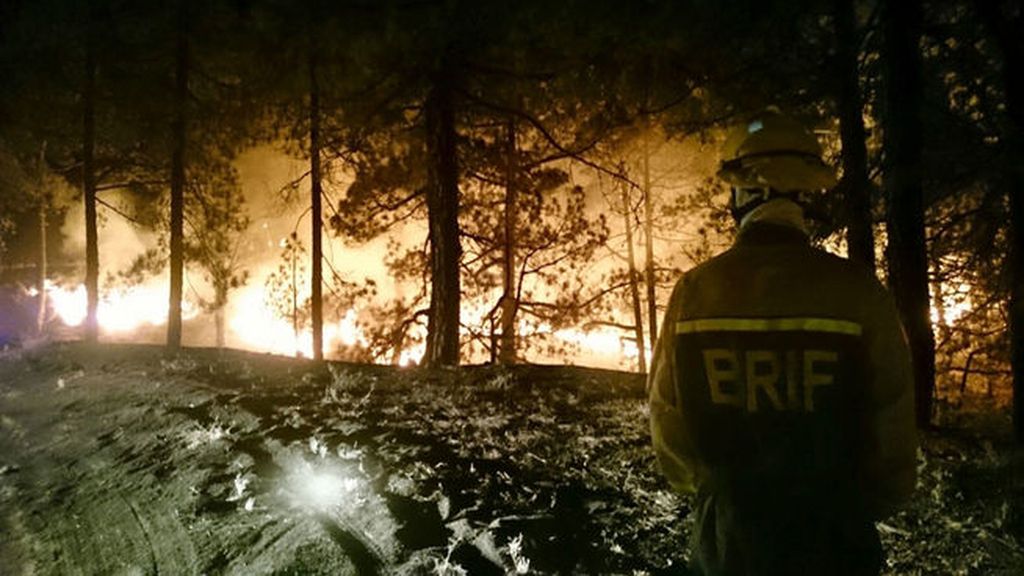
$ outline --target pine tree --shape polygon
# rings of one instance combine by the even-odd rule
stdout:
[[[1024,443],[1024,166],[1020,163],[1024,155],[1024,42],[1019,34],[1024,21],[1024,16],[1019,5],[1001,2],[988,2],[977,0],[975,5],[995,43],[1002,60],[1001,72],[1007,120],[1003,164],[1007,186],[1009,213],[1009,280],[1010,292],[1007,305],[1009,322],[1010,358],[1013,382],[1013,417],[1015,437],[1019,443]]]
[[[323,262],[322,241],[323,218],[322,212],[321,133],[320,89],[318,79],[318,58],[319,46],[316,22],[318,15],[315,2],[311,2],[309,42],[307,61],[309,80],[309,141],[311,200],[311,267],[312,271],[311,282],[312,293],[311,297],[313,354],[315,360],[323,360],[323,298],[322,294],[323,282],[322,266]]]
[[[837,112],[839,117],[843,174],[839,189],[843,194],[846,217],[848,254],[850,258],[865,265],[874,272],[875,266],[875,251],[871,202],[871,190],[868,174],[867,154],[859,71],[860,41],[856,23],[856,2],[852,0],[834,0],[834,22],[837,48],[834,60],[836,80],[835,95]]]
[[[450,366],[459,364],[460,313],[461,309],[460,267],[462,251],[458,219],[460,200],[454,94],[456,80],[449,64],[443,61],[431,77],[431,85],[424,104],[427,161],[426,196],[430,250],[431,287],[426,346],[423,364],[429,366]]]
[[[921,31],[921,3],[914,1],[889,1],[885,4],[884,27],[884,73],[885,105],[883,110],[885,159],[884,181],[888,199],[887,226],[889,244],[887,250],[889,280],[909,341],[914,366],[918,425],[924,427],[930,425],[935,384],[934,350],[935,346],[930,317],[930,303],[924,223],[924,204],[921,174],[922,127],[920,113],[922,97],[921,58],[918,47]]]
[[[249,226],[250,220],[244,209],[244,199],[237,181],[237,175],[229,163],[222,161],[216,163],[204,162],[201,171],[202,176],[190,178],[188,184],[190,202],[185,208],[183,217],[189,232],[184,242],[185,261],[197,264],[204,272],[205,278],[213,290],[213,298],[200,298],[203,309],[214,315],[216,345],[222,349],[226,343],[226,328],[225,311],[231,291],[244,285],[248,279],[248,273],[242,267],[239,256],[241,238]]]
[[[187,110],[189,95],[189,0],[178,0],[176,7],[175,47],[175,87],[173,95],[173,118],[171,128],[173,142],[170,181],[171,193],[170,212],[170,275],[169,306],[167,330],[167,348],[174,353],[182,346],[182,308],[184,261],[184,211],[186,176],[187,120]]]
[[[96,133],[95,119],[96,113],[96,43],[97,27],[95,10],[91,4],[88,10],[86,29],[86,41],[83,84],[82,91],[82,161],[81,178],[85,208],[86,250],[86,267],[85,282],[87,297],[87,312],[85,322],[85,341],[90,342],[97,342],[99,329],[97,315],[99,296],[98,289],[99,267],[96,198],[96,178],[95,155]]]

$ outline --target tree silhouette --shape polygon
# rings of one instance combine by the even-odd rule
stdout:
[[[1010,292],[1007,305],[1009,324],[1009,350],[1013,381],[1013,417],[1015,436],[1019,443],[1024,443],[1024,167],[1020,164],[1024,154],[1024,43],[1019,32],[1024,19],[1020,6],[1005,2],[986,2],[978,0],[974,4],[995,43],[1002,60],[1001,75],[1007,120],[1005,131],[1005,149],[1003,153],[1003,168],[1006,180],[1009,211],[1009,280]]]
[[[916,1],[886,2],[883,18],[885,98],[883,112],[885,127],[884,153],[885,157],[884,181],[888,199],[887,226],[889,243],[887,251],[889,280],[909,341],[913,360],[916,385],[917,418],[920,426],[928,426],[931,420],[935,378],[934,357],[934,339],[930,319],[929,287],[924,226],[924,203],[921,176],[922,125],[920,115],[922,97],[921,58],[918,47],[921,31],[921,4]]]

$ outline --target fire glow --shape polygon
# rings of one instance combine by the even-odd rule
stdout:
[[[973,304],[970,296],[971,292],[970,284],[961,281],[952,286],[948,285],[941,285],[942,290],[938,296],[933,294],[933,300],[941,299],[941,306],[933,305],[930,311],[930,317],[933,325],[953,326],[973,310]]]
[[[115,333],[131,332],[145,326],[160,326],[166,323],[168,308],[168,292],[165,286],[141,285],[114,289],[101,294],[97,310],[97,321],[104,331]],[[48,298],[52,305],[55,314],[65,326],[79,327],[86,319],[87,297],[85,286],[80,284],[72,289],[67,289],[47,281],[45,285]],[[182,314],[184,319],[190,319],[198,316],[198,309],[186,300],[182,305]]]
[[[229,345],[260,352],[313,357],[312,331],[307,328],[296,331],[290,319],[279,317],[266,301],[264,290],[258,285],[248,285],[235,293],[226,309]],[[168,305],[167,287],[161,282],[113,289],[101,293],[97,315],[99,326],[104,333],[124,336],[147,326],[158,327],[166,324]],[[590,356],[605,364],[636,361],[637,353],[635,342],[623,338],[619,332],[609,328],[582,330],[568,328],[551,331],[550,327],[528,326],[523,322],[519,329],[524,332],[547,331],[560,341],[576,346],[580,352]],[[46,281],[47,297],[57,320],[67,327],[80,327],[86,318],[87,300],[85,286],[80,284],[70,288]],[[324,324],[325,351],[329,356],[331,351],[343,347],[365,347],[370,344],[359,322],[359,311],[349,308],[338,322]],[[404,348],[399,355],[399,365],[407,366],[417,362],[424,352],[423,343]],[[197,319],[203,311],[195,304],[185,299],[183,303],[183,320]],[[472,321],[468,313],[465,320]]]
[[[240,343],[242,347],[263,352],[291,355],[313,356],[313,341],[311,329],[296,330],[290,321],[277,315],[268,307],[263,290],[254,286],[242,288],[231,304],[228,325],[232,334]],[[324,323],[324,348],[328,351],[341,346],[347,347],[368,345],[368,341],[363,331],[358,324],[358,312],[354,309],[349,309],[337,323]]]
[[[313,355],[312,331],[307,328],[296,331],[290,320],[278,316],[266,302],[264,292],[260,287],[250,285],[238,290],[227,308],[229,345],[253,351],[309,357]],[[158,327],[166,324],[168,308],[167,287],[161,283],[155,283],[111,289],[101,294],[97,314],[98,322],[103,333],[124,336],[147,326]],[[553,330],[546,326],[531,326],[521,323],[520,329],[522,333],[549,332],[556,339],[576,347],[581,354],[603,365],[617,365],[636,362],[639,350],[633,340],[623,337],[621,332],[608,328],[584,330],[568,328]],[[55,316],[64,326],[80,327],[86,318],[87,299],[85,287],[81,284],[68,288],[46,281],[46,294]],[[339,321],[324,324],[325,353],[345,347],[366,347],[370,344],[359,322],[359,312],[350,308]],[[952,325],[970,311],[972,307],[965,284],[955,294],[944,294],[944,308],[942,316],[932,307],[932,320],[934,324]],[[404,348],[399,355],[399,365],[407,366],[418,361],[425,349],[422,343]],[[200,316],[201,308],[186,299],[183,303],[183,319],[191,320]],[[644,353],[650,361],[651,351],[645,346]]]
[[[252,350],[282,354],[312,356],[312,332],[303,329],[297,335],[290,321],[277,317],[264,301],[263,290],[253,287],[240,290],[232,306],[228,324],[233,338],[241,347]],[[168,311],[168,291],[165,285],[140,285],[114,289],[101,293],[97,311],[97,321],[103,333],[126,334],[147,326],[162,326],[166,324]],[[46,281],[46,293],[54,314],[61,323],[69,327],[79,327],[86,320],[87,296],[84,284],[68,288]],[[339,346],[365,346],[367,341],[357,322],[357,312],[350,309],[339,322],[324,325],[324,339],[328,349]],[[182,304],[183,320],[191,320],[199,317],[200,309],[193,303],[185,299]]]

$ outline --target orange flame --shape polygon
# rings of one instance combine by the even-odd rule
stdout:
[[[237,290],[226,309],[228,345],[259,352],[312,357],[313,347],[311,330],[307,327],[296,332],[290,320],[278,316],[265,300],[263,288],[257,285],[249,285]],[[135,286],[111,289],[101,295],[97,315],[101,330],[107,333],[126,334],[146,326],[161,326],[166,324],[168,309],[168,288],[164,282],[156,280],[150,283]],[[547,333],[556,339],[579,348],[582,363],[612,366],[635,362],[638,354],[637,344],[614,328],[595,328],[584,330],[570,328],[554,329],[519,321],[520,333]],[[46,292],[55,315],[65,326],[78,327],[84,322],[86,315],[86,290],[82,283],[70,288],[46,281]],[[365,347],[369,345],[368,338],[358,323],[359,313],[357,309],[349,309],[339,321],[324,325],[324,348],[328,352],[339,347]],[[418,361],[424,353],[424,344],[420,343],[402,350],[399,356],[399,365],[410,365]],[[183,304],[183,320],[198,318],[201,311],[198,306],[186,300]],[[474,320],[475,312],[479,312],[478,323],[483,324],[484,308],[477,310],[470,304],[463,312],[465,325]],[[650,350],[645,346],[645,353],[650,359]]]
[[[299,354],[312,358],[313,348],[312,332],[309,328],[301,330],[297,334],[291,322],[278,316],[267,306],[262,289],[256,286],[248,286],[240,290],[234,301],[228,323],[231,332],[244,348],[259,351],[290,355]],[[358,325],[358,311],[350,308],[339,322],[324,324],[324,344],[327,351],[340,345],[349,346],[368,346],[368,341],[363,331]]]
[[[165,324],[168,312],[168,292],[166,286],[140,285],[113,289],[101,294],[97,310],[97,320],[102,330],[109,332],[130,332],[146,325],[157,326]],[[87,308],[87,296],[85,287],[82,283],[69,290],[47,280],[45,288],[56,315],[65,325],[73,327],[79,326],[85,321]],[[182,305],[183,318],[190,319],[198,315],[198,309],[186,300]]]
[[[960,282],[954,286],[944,284],[940,286],[941,293],[938,297],[933,293],[933,301],[930,310],[930,316],[933,326],[939,325],[952,326],[973,310],[973,303],[971,297],[971,285],[965,282]],[[936,302],[937,298],[941,296],[941,302]]]

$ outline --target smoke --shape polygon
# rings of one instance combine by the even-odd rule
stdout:
[[[158,236],[155,232],[146,230],[129,221],[126,217],[130,211],[128,198],[125,193],[119,190],[112,190],[99,193],[104,203],[114,207],[117,211],[103,204],[97,207],[98,227],[98,245],[101,280],[109,274],[115,274],[129,267],[134,260],[149,249],[157,246]],[[75,202],[69,209],[62,228],[64,257],[71,261],[79,262],[83,271],[85,266],[85,249],[84,206],[82,202]]]
[[[311,222],[308,210],[310,194],[309,176],[304,176],[308,170],[308,162],[292,158],[269,146],[262,146],[250,150],[241,155],[235,164],[246,199],[246,205],[253,223],[249,229],[244,264],[250,267],[254,282],[261,283],[278,264],[282,241],[295,233],[308,252],[311,242]],[[325,228],[323,239],[323,252],[328,263],[325,267],[325,277],[332,267],[349,280],[371,277],[378,280],[386,280],[387,272],[384,262],[386,251],[386,239],[380,239],[361,245],[348,244]],[[350,180],[343,175],[335,174],[333,185],[325,182],[324,220],[331,216]]]
[[[272,274],[290,271],[291,263],[282,257],[283,248],[293,234],[304,249],[296,265],[297,302],[302,303],[310,296],[310,272],[311,226],[309,210],[310,185],[307,161],[288,156],[278,146],[262,145],[243,152],[234,163],[244,200],[242,207],[251,223],[238,240],[236,265],[247,273],[247,282],[231,291],[225,308],[226,346],[286,354],[309,353],[312,338],[306,325],[296,334],[289,314],[280,313],[291,305],[274,307],[267,285]],[[392,240],[401,248],[421,247],[426,237],[425,222],[414,222],[393,230],[391,235],[356,244],[338,237],[325,227],[323,239],[325,296],[329,296],[334,275],[349,283],[376,282],[377,293],[372,300],[357,303],[357,309],[333,310],[325,307],[325,351],[330,355],[333,346],[366,344],[358,324],[371,325],[379,320],[369,316],[368,305],[387,303],[419,290],[418,279],[404,284],[392,277],[385,263]],[[99,240],[101,289],[109,299],[107,315],[129,310],[128,298],[118,290],[118,274],[128,268],[139,256],[160,245],[160,232],[144,229],[129,219],[132,205],[126,192],[114,190],[100,193],[107,206],[100,206]],[[660,206],[693,191],[713,172],[715,156],[697,141],[672,142],[657,134],[649,140],[651,186]],[[586,333],[566,328],[554,337],[579,346],[575,363],[621,368],[638,351],[613,330]],[[183,330],[186,345],[213,346],[217,340],[213,315],[203,311],[200,302],[212,300],[213,290],[200,267],[191,264],[186,269],[185,296],[189,313]],[[607,177],[598,177],[590,168],[572,167],[572,181],[587,190],[586,213],[595,216],[609,211],[601,190],[611,185]],[[70,209],[63,229],[65,256],[84,264],[85,243],[81,202]],[[167,310],[167,267],[138,286],[156,310]],[[124,325],[123,332],[105,331],[105,338],[161,342],[165,329],[159,321],[155,326]],[[324,220],[331,218],[351,179],[339,170],[325,183]],[[659,263],[672,262],[688,267],[676,233],[656,238]],[[588,265],[587,273],[598,279],[616,265],[613,258],[604,257]],[[623,216],[606,213],[613,242],[622,242]],[[477,322],[472,313],[479,307],[481,316],[494,302],[465,302],[464,321]],[[566,358],[542,355],[532,360],[563,362]],[[632,179],[642,181],[636,170],[634,146]],[[688,221],[679,225],[689,229],[700,224]],[[638,243],[639,266],[643,267],[643,252]]]
[[[308,209],[310,189],[309,178],[304,176],[308,164],[290,157],[269,145],[246,150],[235,163],[244,200],[243,207],[251,223],[238,240],[238,267],[249,275],[246,283],[230,293],[225,313],[228,320],[227,346],[294,354],[297,345],[290,321],[275,317],[268,304],[265,291],[266,279],[282,265],[281,245],[294,233],[306,249],[298,265],[306,271],[298,280],[300,302],[309,297],[309,259],[311,227]],[[148,277],[128,295],[121,275],[149,250],[160,247],[160,231],[149,230],[132,220],[132,200],[126,191],[116,190],[101,191],[102,202],[98,207],[98,244],[101,286],[101,325],[107,338],[159,342],[164,336],[161,321],[157,326],[139,325],[113,319],[135,309],[142,298],[158,311],[167,311],[168,289],[168,266]],[[329,281],[335,273],[349,282],[362,282],[367,278],[375,279],[382,290],[381,298],[387,298],[396,291],[384,264],[386,239],[351,247],[325,229],[323,248],[325,258],[324,277]],[[213,315],[202,313],[200,302],[213,300],[213,289],[199,266],[186,265],[184,288],[187,314],[184,336],[188,345],[213,345],[216,341]],[[65,289],[74,293],[85,268],[84,206],[78,201],[70,207],[62,229],[64,258],[80,264]],[[328,331],[351,330],[352,316],[341,313],[343,326],[328,327]],[[328,186],[326,192],[335,201],[343,192],[343,185]],[[81,295],[71,298],[71,307],[83,307]],[[352,335],[338,333],[338,339],[351,344]],[[325,218],[332,208],[325,201]],[[308,335],[302,335],[299,342],[309,341]]]
[[[249,273],[248,283],[231,295],[227,308],[227,315],[234,329],[228,335],[228,345],[291,353],[297,345],[289,319],[276,316],[268,304],[267,282],[270,276],[283,268],[287,272],[289,264],[282,256],[283,246],[293,234],[302,245],[303,252],[295,268],[301,271],[296,279],[299,303],[310,297],[311,218],[309,213],[310,183],[308,176],[308,162],[290,157],[271,146],[262,146],[246,151],[235,162],[251,223],[242,243],[241,264]],[[383,237],[363,244],[350,244],[325,227],[322,239],[324,288],[325,296],[329,296],[335,275],[345,282],[362,283],[368,279],[375,282],[379,290],[377,302],[389,301],[405,289],[391,278],[385,263],[388,239]],[[325,327],[326,339],[350,345],[359,339],[353,321],[358,312],[325,309],[325,316],[336,321]],[[330,182],[324,181],[324,221],[332,216],[350,181],[345,173],[334,173]],[[399,242],[422,242],[425,232],[416,226],[408,226],[399,231]],[[299,349],[309,349],[309,333],[300,336]],[[275,326],[256,337],[253,326]]]

